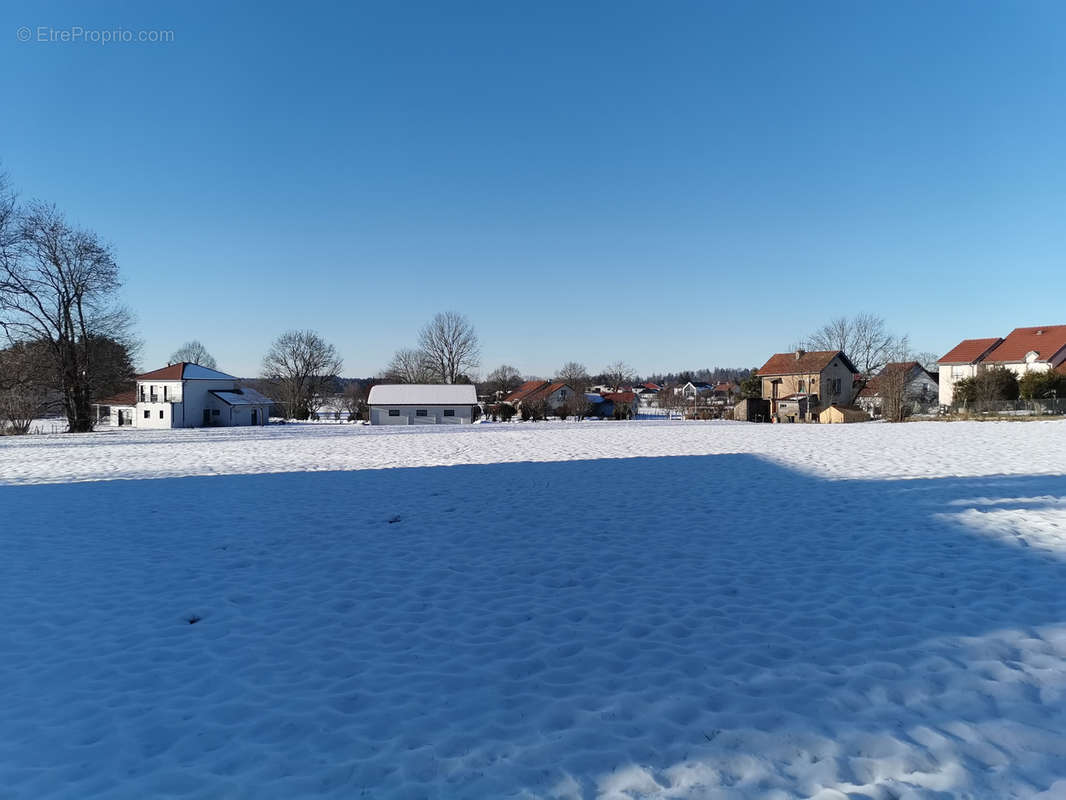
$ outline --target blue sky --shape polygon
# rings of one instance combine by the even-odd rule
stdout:
[[[125,279],[124,298],[138,314],[145,369],[157,366],[185,339],[200,338],[227,371],[251,376],[273,337],[288,328],[313,327],[338,347],[348,375],[372,375],[438,310],[467,313],[482,336],[484,372],[506,361],[526,373],[548,373],[572,358],[595,370],[621,357],[642,373],[717,365],[755,366],[833,316],[861,311],[880,313],[919,350],[945,351],[965,337],[1004,335],[1016,325],[1066,323],[1063,212],[1066,199],[1066,5],[1058,2],[726,3],[706,2],[478,3],[262,3],[231,11],[197,3],[6,3],[0,14],[0,84],[5,110],[0,136],[2,166],[23,195],[51,201],[114,244]],[[18,42],[20,26],[38,29],[172,30],[172,43]]]

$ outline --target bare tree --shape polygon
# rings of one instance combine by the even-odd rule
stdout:
[[[862,384],[879,371],[901,348],[906,348],[906,337],[898,338],[889,332],[883,318],[871,313],[861,313],[851,317],[840,317],[824,325],[804,341],[804,349],[819,351],[842,350],[860,371]]]
[[[510,365],[502,365],[488,374],[484,383],[486,390],[498,400],[515,390],[522,382],[522,377],[518,370]]]
[[[170,357],[170,363],[177,363],[184,362],[196,364],[213,370],[217,368],[217,363],[214,357],[209,353],[204,345],[198,340],[192,340],[179,347]]]
[[[450,311],[439,313],[421,329],[419,336],[419,348],[441,382],[449,384],[459,382],[461,376],[479,366],[480,346],[476,331],[464,315]]]
[[[112,252],[94,233],[72,227],[54,206],[36,203],[20,209],[9,193],[0,197],[0,327],[10,342],[40,342],[46,346],[71,433],[90,431],[93,426],[91,404],[99,384],[98,342],[102,340],[132,344],[130,313],[116,302],[120,274]]]
[[[611,387],[614,391],[619,391],[629,385],[633,380],[633,371],[631,367],[623,361],[616,361],[604,367],[603,376],[606,384]]]
[[[588,372],[584,365],[578,362],[570,361],[563,365],[558,372],[555,379],[566,383],[577,391],[582,392],[586,390],[591,382]]]
[[[47,349],[40,343],[30,343],[20,342],[0,351],[0,433],[23,434],[28,433],[33,420],[45,414],[49,409],[53,374]]]
[[[272,345],[263,361],[262,370],[263,377],[269,381],[277,400],[281,403],[289,419],[308,419],[314,411],[319,397],[330,386],[341,369],[342,363],[333,346],[322,339],[316,332],[292,330],[281,335]]]
[[[397,351],[382,373],[382,380],[392,383],[417,384],[438,383],[439,379],[435,375],[434,370],[422,351],[415,349],[406,348]]]
[[[356,381],[351,381],[345,388],[342,394],[342,405],[348,416],[348,421],[353,422],[364,418],[367,410],[368,388]]]

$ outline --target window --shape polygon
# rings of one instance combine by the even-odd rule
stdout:
[[[416,412],[416,416],[421,417],[427,417],[429,412],[425,409],[417,409]]]
[[[162,409],[159,412],[159,419],[163,420],[162,419],[164,418],[164,413]]]
[[[218,409],[212,409],[212,416],[220,416],[220,410]]]
[[[400,411],[397,409],[389,409],[388,414],[391,417],[396,417],[400,416]]]
[[[443,416],[448,417],[454,417],[455,413],[454,409],[445,409],[443,412]]]
[[[146,409],[145,409],[143,413],[144,418],[146,419],[150,419],[150,410]]]
[[[806,389],[806,384],[804,380],[799,380],[797,384],[797,393],[805,393]]]
[[[835,395],[839,395],[841,392],[842,381],[840,378],[830,379],[829,387],[831,394]]]
[[[139,387],[139,398],[141,402],[144,402],[146,398],[145,387],[143,385]]]
[[[167,403],[168,395],[168,387],[164,385],[163,390],[163,401]]]

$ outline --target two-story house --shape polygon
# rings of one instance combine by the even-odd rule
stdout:
[[[247,425],[264,425],[268,422],[271,400],[257,391],[241,386],[239,380],[233,376],[195,364],[182,362],[136,376],[132,424],[135,428],[165,428],[220,427]]]
[[[954,387],[960,380],[975,377],[984,366],[985,358],[1004,340],[999,337],[964,340],[938,360],[938,394],[940,406],[952,406]]]
[[[1004,367],[1011,370],[1020,378],[1030,372],[1044,372],[1055,369],[1066,362],[1066,325],[1053,325],[1016,328],[992,350],[985,356],[984,363],[989,366]]]
[[[849,406],[854,398],[854,384],[858,371],[843,351],[811,351],[797,350],[791,353],[774,354],[758,371],[762,384],[762,398],[769,400],[771,417],[781,422],[806,422],[816,420],[820,411],[832,405]]]

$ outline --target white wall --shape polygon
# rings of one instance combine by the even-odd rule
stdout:
[[[251,425],[251,406],[231,406],[211,395],[211,391],[231,391],[239,387],[236,380],[211,380],[159,381],[139,381],[136,388],[138,400],[134,413],[134,426],[141,428],[163,428],[204,427],[204,409],[211,411],[209,426]],[[261,425],[267,421],[270,406],[258,406]],[[145,398],[151,398],[151,386],[156,386],[157,402],[139,400],[143,387]],[[180,398],[171,402],[162,402],[164,385],[167,389],[167,398]]]
[[[938,364],[939,370],[939,384],[938,388],[939,402],[940,406],[951,406],[953,402],[953,392],[954,384],[963,379],[976,376],[979,365],[973,364],[954,365]]]
[[[403,405],[393,406],[375,405],[370,407],[370,421],[372,425],[406,425],[429,424],[467,424],[472,422],[472,411],[469,405],[450,406],[446,405],[430,405],[414,406]],[[416,414],[416,410],[427,410],[427,417],[418,417]],[[454,417],[444,417],[444,410],[454,410]],[[388,415],[389,410],[399,410],[399,416],[392,417]]]

